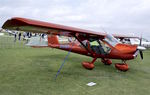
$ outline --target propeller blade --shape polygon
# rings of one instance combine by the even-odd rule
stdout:
[[[142,33],[141,35],[140,42],[139,46],[142,46]]]
[[[143,60],[143,53],[144,52],[140,51],[140,55],[142,60]]]
[[[140,38],[140,42],[139,46],[143,45],[142,44],[142,38]]]

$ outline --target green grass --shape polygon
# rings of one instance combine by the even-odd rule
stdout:
[[[126,72],[121,72],[115,69],[114,64],[110,66],[106,66],[101,63],[99,58],[95,63],[95,68],[92,70],[87,70],[82,67],[81,64],[82,61],[91,61],[92,58],[72,53],[70,55],[56,81],[55,82],[54,78],[62,62],[67,54],[67,52],[55,49],[47,48],[33,48],[27,47],[22,44],[24,42],[19,42],[15,43],[15,46],[9,47],[14,44],[9,45],[4,44],[5,39],[0,39],[0,77],[0,95],[111,95],[150,95],[150,65],[149,61],[150,55],[150,51],[144,51],[144,59],[142,62],[139,57],[136,60],[128,61],[130,68],[130,70]],[[94,87],[89,87],[85,84],[92,81],[97,83]],[[118,62],[118,60],[113,60],[113,63]],[[8,40],[8,44],[11,40]]]

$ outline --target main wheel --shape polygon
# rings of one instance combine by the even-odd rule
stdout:
[[[102,59],[101,62],[105,64],[103,65],[111,65],[112,63],[113,62],[109,59]]]
[[[116,63],[115,66],[118,70],[123,71],[124,71],[124,72],[128,70],[129,68],[128,64],[126,64]]]
[[[82,62],[82,66],[86,69],[91,70],[95,67],[93,63],[87,62]]]

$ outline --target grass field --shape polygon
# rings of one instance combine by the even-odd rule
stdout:
[[[101,63],[99,58],[95,63],[95,68],[92,70],[87,70],[82,67],[81,64],[82,61],[89,61],[93,60],[89,57],[84,56],[72,53],[70,55],[60,74],[55,82],[54,78],[63,60],[67,54],[67,52],[55,49],[47,48],[33,48],[27,47],[22,44],[24,42],[18,42],[13,46],[4,44],[5,40],[1,37],[0,38],[0,76],[0,95],[111,95],[150,95],[150,52],[149,50],[144,52],[144,59],[142,62],[139,57],[135,60],[129,61],[130,70],[126,72],[120,72],[115,69],[114,64],[110,66],[106,66]],[[97,83],[95,86],[89,87],[86,84],[89,82],[93,82]],[[9,44],[14,41],[12,39],[8,40]],[[113,60],[113,63],[121,61]]]

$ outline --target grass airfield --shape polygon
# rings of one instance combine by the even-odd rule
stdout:
[[[81,66],[81,62],[86,61],[91,61],[92,58],[72,53],[70,55],[59,75],[55,82],[54,78],[60,66],[68,52],[62,51],[57,49],[45,48],[33,48],[23,45],[24,42],[19,42],[13,43],[13,38],[7,39],[8,45],[5,42],[6,40],[0,36],[0,95],[111,95],[150,95],[150,60],[149,62],[150,54],[150,50],[144,51],[144,58],[143,62],[138,56],[135,60],[128,61],[130,68],[130,70],[126,72],[121,72],[115,69],[114,64],[110,66],[104,66],[101,62],[99,58],[95,63],[95,68],[92,70],[86,70]],[[94,86],[90,87],[85,84],[92,82],[98,83]],[[113,63],[122,62],[119,60],[113,60]]]

